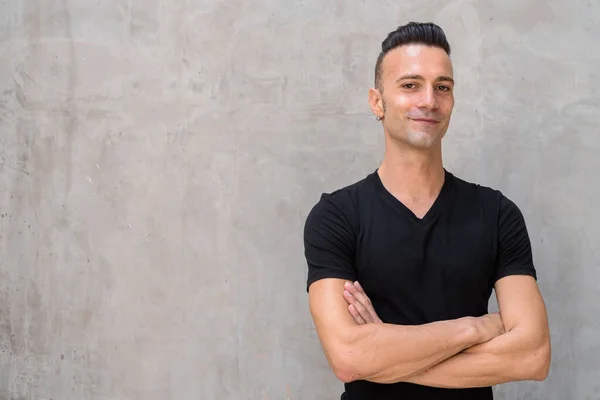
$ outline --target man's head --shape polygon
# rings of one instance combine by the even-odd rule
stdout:
[[[438,144],[447,131],[454,104],[453,85],[453,71],[450,59],[450,47],[442,28],[432,23],[416,23],[412,22],[391,32],[382,44],[382,50],[377,60],[375,71],[375,86],[369,93],[370,105],[377,118],[383,120],[384,128],[390,138],[417,148],[428,149]]]

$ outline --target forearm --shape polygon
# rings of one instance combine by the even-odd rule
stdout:
[[[354,326],[355,331],[351,333],[352,338],[346,345],[342,355],[342,364],[346,370],[341,372],[342,380],[346,381],[361,380],[366,380],[379,383],[395,383],[437,364],[455,355],[465,349],[481,342],[481,336],[472,319],[464,318],[450,321],[443,321],[417,326],[403,326],[387,324],[371,324]]]
[[[532,338],[524,332],[517,330],[512,330],[488,342],[474,346],[420,373],[406,379],[405,381],[422,385],[447,388],[466,388],[491,386],[508,382],[524,380],[544,380],[549,364],[549,342],[544,338]]]

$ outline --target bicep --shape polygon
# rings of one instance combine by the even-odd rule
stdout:
[[[495,289],[500,313],[505,326],[506,331],[518,330],[523,332],[531,341],[536,342],[545,340],[548,335],[548,325],[546,308],[540,291],[536,281],[532,276],[524,275],[515,275],[502,278],[496,282]]]
[[[345,279],[327,278],[316,281],[309,286],[309,308],[319,337],[326,352],[335,350],[342,346],[348,337],[349,331],[352,327],[357,325],[347,308],[348,306],[343,296]]]
[[[347,309],[347,304],[343,296],[345,279],[327,278],[316,281],[309,286],[309,300],[310,312],[316,328],[318,336],[328,362],[333,371],[339,379],[343,380],[348,376],[346,355],[350,354],[348,350],[351,346],[351,328],[358,326]]]

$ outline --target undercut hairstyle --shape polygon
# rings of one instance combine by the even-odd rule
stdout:
[[[377,59],[375,70],[375,87],[381,92],[383,92],[382,79],[382,63],[385,56],[389,51],[401,46],[411,44],[420,44],[428,46],[442,48],[450,57],[451,50],[445,34],[441,27],[433,23],[425,23],[411,22],[405,25],[399,26],[396,30],[389,33],[387,37],[382,43],[382,49]]]

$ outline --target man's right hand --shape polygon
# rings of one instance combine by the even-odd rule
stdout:
[[[348,310],[356,322],[361,325],[369,323],[380,323],[382,322],[375,311],[371,301],[358,281],[353,283],[349,282],[345,283],[343,296],[348,304]]]

